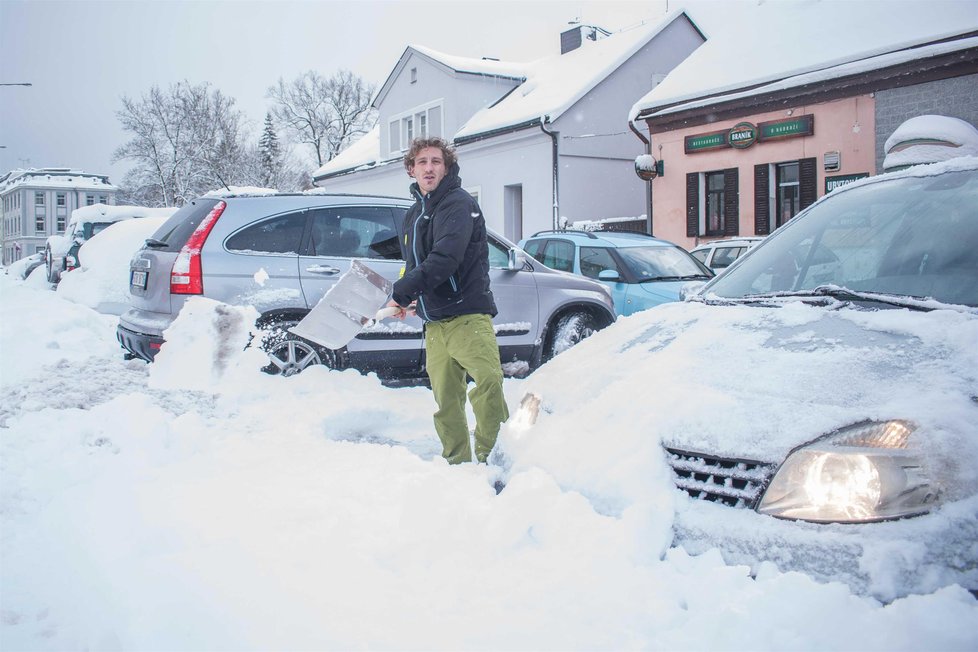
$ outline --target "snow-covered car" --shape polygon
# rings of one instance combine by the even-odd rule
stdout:
[[[90,206],[86,206],[73,210],[64,234],[51,235],[47,239],[44,252],[48,282],[59,283],[65,272],[75,269],[79,266],[78,251],[87,240],[118,221],[135,218],[169,216],[177,209],[171,208],[151,208],[136,206],[95,204]]]
[[[690,254],[717,274],[724,270],[749,249],[762,241],[764,237],[748,237],[724,238],[703,243],[690,250]]]
[[[978,129],[966,121],[953,117],[937,115],[922,115],[913,117],[903,122],[884,143],[884,154],[883,169],[888,172],[895,171],[914,165],[939,162],[964,156],[978,156]]]
[[[25,257],[12,263],[4,270],[7,274],[15,276],[16,278],[25,279],[38,267],[44,264],[45,261],[43,253],[39,252]]]
[[[522,404],[501,437],[503,458],[533,464],[534,441],[567,438],[587,424],[603,424],[600,432],[589,432],[606,448],[623,441],[620,466],[595,471],[609,483],[638,464],[652,486],[658,469],[677,486],[672,543],[695,555],[719,548],[725,560],[763,572],[764,562],[807,573],[821,581],[843,581],[859,592],[885,601],[954,584],[978,590],[978,193],[978,157],[966,157],[861,180],[831,192],[783,226],[688,302],[667,304],[619,322],[541,368],[528,382]]]

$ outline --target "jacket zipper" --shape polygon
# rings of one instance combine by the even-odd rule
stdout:
[[[412,247],[416,268],[420,263],[417,246],[418,238],[417,227],[422,219],[430,219],[426,215],[426,208],[425,197],[419,193],[419,197],[421,202],[421,215],[415,221],[413,226]],[[427,311],[424,305],[423,296],[418,296],[417,304],[420,308],[422,319],[426,321],[430,321]]]

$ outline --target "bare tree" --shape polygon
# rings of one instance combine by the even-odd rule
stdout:
[[[256,156],[255,148],[246,147],[242,113],[234,108],[234,101],[206,83],[194,86],[185,81],[172,85],[165,91],[155,86],[138,100],[122,97],[123,108],[117,114],[125,130],[131,133],[132,138],[114,153],[113,162],[126,159],[134,161],[135,165],[125,176],[123,183],[128,200],[156,206],[178,206],[208,191],[225,185],[249,183]]]
[[[359,136],[370,130],[376,121],[376,112],[369,106],[375,86],[366,84],[363,79],[349,71],[341,70],[328,79],[316,71],[308,71],[288,83],[281,77],[276,85],[268,89],[267,96],[274,101],[273,114],[290,132],[298,142],[309,145],[313,150],[315,163],[320,166],[333,158]]]

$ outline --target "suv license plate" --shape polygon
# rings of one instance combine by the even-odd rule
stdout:
[[[142,290],[146,290],[147,280],[147,272],[138,270],[133,270],[131,274],[131,286]]]

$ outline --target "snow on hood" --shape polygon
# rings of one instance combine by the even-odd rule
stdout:
[[[605,475],[608,494],[591,497],[622,508],[635,498],[618,493],[617,487],[641,482],[641,476],[622,481],[629,473],[649,474],[635,459],[661,457],[660,444],[694,452],[780,464],[792,449],[854,422],[900,418],[917,422],[928,437],[928,448],[937,447],[951,461],[967,449],[971,460],[978,458],[978,439],[961,437],[973,431],[978,412],[972,398],[978,394],[978,316],[946,309],[933,311],[828,309],[798,302],[775,308],[677,303],[663,305],[622,319],[539,369],[527,382],[526,389],[543,398],[538,423],[527,429],[517,417],[503,430],[504,449],[522,465],[539,465],[554,472],[569,486],[591,493]],[[561,475],[561,460],[587,455],[589,476],[579,477],[583,464],[569,464],[567,476]],[[966,470],[974,493],[976,470]]]

